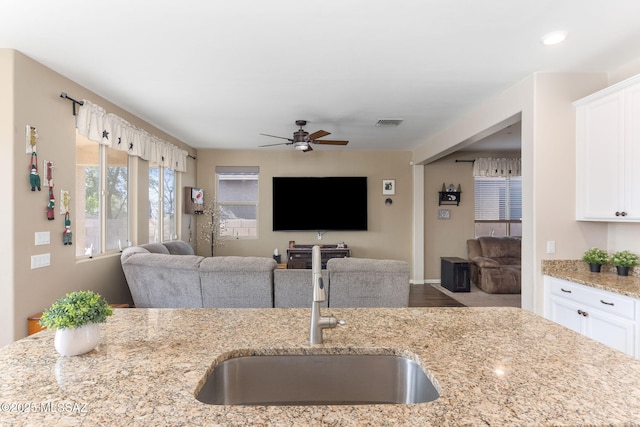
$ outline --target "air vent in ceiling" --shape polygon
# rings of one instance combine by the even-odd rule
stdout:
[[[403,121],[403,119],[382,119],[378,120],[375,126],[378,127],[388,127],[399,126]]]

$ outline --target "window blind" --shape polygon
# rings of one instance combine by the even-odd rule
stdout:
[[[476,177],[474,181],[475,214],[474,215],[476,221],[489,220],[521,220],[522,214],[522,182],[521,177]]]

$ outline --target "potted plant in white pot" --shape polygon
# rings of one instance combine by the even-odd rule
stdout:
[[[92,291],[76,291],[56,300],[51,307],[44,311],[39,322],[43,327],[56,330],[55,341],[55,348],[62,356],[72,356],[87,353],[96,347],[100,339],[100,331],[99,324],[105,322],[107,317],[113,314],[113,309],[108,305],[107,301],[98,294]]]
[[[626,250],[614,253],[610,258],[608,262],[617,267],[617,274],[623,276],[628,276],[630,268],[636,266],[639,260],[638,255]]]
[[[606,264],[609,258],[609,254],[604,250],[597,248],[593,247],[584,252],[582,259],[589,264],[590,270],[592,272],[600,272],[602,265]]]

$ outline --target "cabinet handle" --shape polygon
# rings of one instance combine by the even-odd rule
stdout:
[[[627,213],[623,211],[621,212],[616,211],[615,214],[615,216],[620,216],[624,217],[627,216]]]
[[[579,309],[577,312],[578,314],[584,316],[582,317],[587,317],[589,316],[588,312],[586,312],[582,310]]]
[[[610,302],[607,302],[603,300],[600,300],[601,303],[607,305],[614,306],[614,303]]]
[[[567,293],[572,293],[572,292],[571,290],[567,290],[563,288],[561,288],[561,291]]]

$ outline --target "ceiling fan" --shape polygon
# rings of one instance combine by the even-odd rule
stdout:
[[[264,147],[280,145],[294,145],[295,149],[305,152],[312,151],[311,144],[342,145],[347,145],[349,141],[341,140],[320,140],[320,138],[330,135],[330,132],[319,130],[310,134],[302,129],[308,122],[305,120],[296,120],[295,124],[300,128],[293,133],[293,138],[289,138],[266,134],[260,134],[260,135],[288,140],[290,142],[262,145],[259,147]]]

